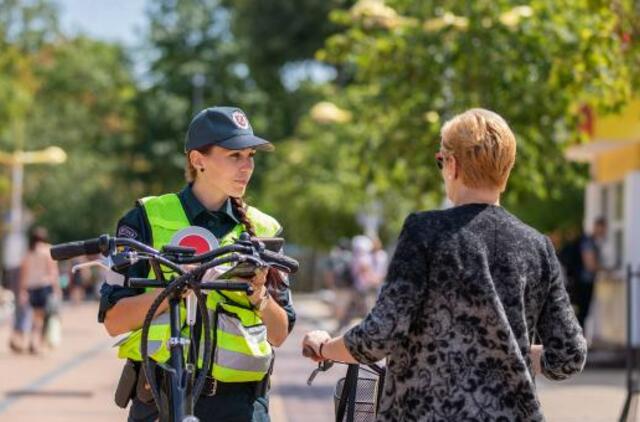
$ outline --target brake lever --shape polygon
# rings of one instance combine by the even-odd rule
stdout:
[[[73,265],[71,269],[72,275],[84,268],[92,267],[97,266],[101,268],[106,271],[106,283],[110,285],[124,285],[125,276],[114,271],[113,270],[111,264],[112,264],[110,255],[105,263],[99,259]]]
[[[96,266],[100,267],[105,270],[110,271],[112,269],[100,260],[93,260],[87,262],[76,264],[72,266],[71,271],[74,274],[83,268]]]
[[[324,360],[326,361],[318,362],[318,366],[312,372],[307,380],[307,386],[311,386],[313,381],[317,375],[321,372],[325,372],[327,371],[333,366],[334,362],[330,360]]]

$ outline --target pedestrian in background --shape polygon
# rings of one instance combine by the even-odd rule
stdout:
[[[405,222],[387,277],[372,311],[342,337],[332,338],[325,331],[311,331],[303,340],[303,349],[314,350],[313,359],[366,363],[387,359],[387,369],[377,421],[435,420],[450,421],[544,421],[534,379],[538,372],[553,380],[562,380],[582,370],[586,357],[586,343],[566,292],[559,262],[549,239],[525,224],[500,206],[500,197],[506,186],[516,155],[515,137],[506,122],[498,114],[482,109],[471,109],[447,122],[442,128],[440,150],[435,157],[441,170],[446,194],[454,206],[449,209],[410,214]],[[542,345],[532,345],[532,338],[540,337]]]
[[[337,321],[341,321],[346,313],[351,297],[351,291],[353,288],[353,277],[351,273],[351,262],[352,258],[351,243],[348,238],[341,238],[335,246],[331,250],[325,264],[323,273],[324,279],[324,285],[331,293],[331,297],[330,301],[334,315]]]
[[[34,227],[29,234],[29,245],[28,250],[22,262],[20,273],[20,291],[19,300],[24,304],[28,301],[33,310],[33,315],[30,345],[30,351],[35,354],[42,352],[42,344],[44,324],[46,310],[53,296],[61,301],[62,293],[58,281],[59,274],[57,264],[50,256],[50,245],[48,241],[48,233],[44,227]]]
[[[586,320],[589,315],[596,281],[597,281],[598,273],[604,269],[601,252],[601,245],[605,241],[607,232],[607,223],[605,218],[601,217],[595,221],[591,234],[584,234],[580,239],[579,247],[581,267],[576,270],[579,275],[576,280],[575,291],[575,295],[578,321],[584,330]]]
[[[386,276],[388,268],[388,255],[384,248],[381,240],[377,236],[372,238],[373,245],[372,256],[372,260],[374,276],[374,290],[372,299],[375,301],[378,291]],[[368,310],[372,308],[374,302],[368,303]]]

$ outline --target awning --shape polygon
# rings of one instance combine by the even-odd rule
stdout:
[[[568,148],[565,152],[565,157],[571,161],[584,162],[592,162],[599,156],[603,154],[633,148],[640,143],[640,139],[636,140],[630,141],[612,141],[602,140],[592,141],[585,144],[575,145]]]

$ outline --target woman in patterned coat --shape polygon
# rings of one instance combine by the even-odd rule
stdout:
[[[586,360],[586,343],[567,296],[559,264],[550,240],[500,206],[500,198],[515,160],[516,140],[508,125],[499,115],[485,109],[471,109],[447,122],[442,128],[440,150],[436,155],[437,164],[441,168],[447,196],[454,206],[448,209],[410,214],[405,222],[389,271],[374,308],[363,320],[341,337],[332,338],[324,331],[312,331],[305,336],[302,345],[315,351],[314,359],[367,363],[387,358],[387,374],[378,417],[378,421],[544,421],[536,393],[535,376],[540,373],[551,380],[562,380],[581,371]],[[542,345],[533,345],[533,338],[540,339]]]

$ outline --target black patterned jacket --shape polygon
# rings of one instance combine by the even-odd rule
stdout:
[[[586,357],[586,343],[570,304],[554,249],[548,239],[500,207],[481,204],[471,204],[440,211],[424,212],[410,215],[405,222],[389,271],[374,308],[364,320],[345,334],[345,342],[352,355],[361,363],[375,362],[387,356],[387,374],[378,421],[544,421],[536,393],[529,352],[532,340],[536,334],[544,346],[542,362],[543,374],[549,379],[562,380],[582,370]]]

